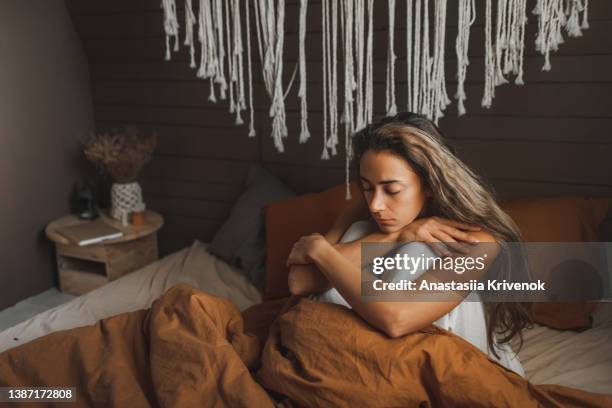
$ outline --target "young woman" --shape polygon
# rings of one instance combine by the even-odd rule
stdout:
[[[483,242],[494,248],[488,259],[487,266],[495,260],[497,273],[500,279],[527,272],[522,268],[511,268],[509,259],[505,255],[503,242],[520,241],[520,235],[515,224],[499,207],[483,183],[445,144],[436,126],[424,117],[410,113],[401,113],[371,125],[356,133],[353,139],[354,156],[364,200],[348,209],[325,237],[319,234],[306,235],[296,242],[287,262],[290,266],[289,285],[291,293],[302,295],[314,294],[312,298],[343,304],[351,308],[373,326],[394,338],[414,332],[434,323],[461,336],[507,367],[523,375],[523,370],[508,342],[530,324],[530,317],[525,305],[518,303],[485,303],[459,300],[418,302],[365,301],[361,296],[361,242],[427,242],[438,256],[447,256],[456,251],[470,255],[470,243]],[[352,222],[370,216],[368,221]],[[342,235],[347,225],[352,226]]]

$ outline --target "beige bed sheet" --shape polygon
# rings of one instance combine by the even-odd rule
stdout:
[[[133,311],[150,307],[151,303],[171,287],[182,282],[186,283],[210,293],[230,300],[243,310],[256,303],[261,302],[261,294],[238,269],[210,254],[207,250],[208,244],[195,241],[191,246],[171,254],[156,262],[60,306],[53,308],[17,325],[0,332],[0,352],[56,331],[94,324],[98,320],[125,312]]]
[[[524,332],[524,345],[518,354],[525,371],[527,379],[535,384],[555,384],[572,387],[596,393],[612,394],[612,303],[601,303],[594,315],[594,328],[581,332],[566,330],[555,330],[539,325]]]

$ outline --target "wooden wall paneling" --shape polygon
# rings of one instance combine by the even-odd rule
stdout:
[[[163,10],[159,7],[144,7],[139,10],[135,8],[124,10],[118,9],[98,12],[92,11],[75,14],[75,26],[84,38],[93,38],[122,39],[144,37],[161,37],[164,33],[158,29],[163,26]],[[589,6],[589,23],[597,25],[612,20],[612,9],[606,0],[593,1],[594,7]],[[289,35],[297,35],[299,16],[299,1],[297,2],[287,2],[285,25],[285,33]],[[321,30],[321,8],[319,4],[309,1],[307,34],[319,34]],[[375,35],[386,31],[388,25],[387,2],[375,2],[374,25]],[[398,32],[404,31],[406,27],[406,14],[404,2],[397,2],[396,17],[395,25]],[[447,17],[447,31],[450,35],[457,27],[456,7],[450,7]],[[537,17],[529,10],[527,14],[529,21],[527,28],[526,39],[534,38],[530,35],[537,29]],[[484,27],[484,0],[481,8],[477,8],[477,18],[472,27],[477,31]],[[177,2],[177,15],[179,24],[184,23],[184,10],[181,2]],[[108,29],[108,23],[111,18],[113,23],[113,30]],[[397,35],[398,41],[404,37]],[[447,36],[454,39],[454,34]]]
[[[449,141],[461,140],[484,141],[550,142],[573,142],[579,145],[594,144],[596,148],[602,145],[612,145],[610,134],[612,127],[612,119],[528,117],[520,116],[476,116],[468,115],[462,118],[452,117],[445,117],[440,124],[442,131]],[[286,144],[286,149],[284,153],[279,153],[274,146],[273,141],[266,132],[270,127],[266,127],[262,135],[263,157],[264,162],[285,163],[308,165],[314,165],[322,167],[344,167],[345,134],[342,128],[339,137],[338,156],[332,156],[328,161],[318,160],[322,151],[322,113],[316,113],[310,116],[310,130],[312,134],[319,136],[312,138],[304,144],[299,144],[297,135],[299,134],[299,112],[292,112],[287,115],[291,124],[289,128],[290,137]]]
[[[556,68],[548,72],[540,70],[544,60],[540,55],[526,57],[524,77],[527,83],[554,82],[566,81],[569,77],[574,82],[612,82],[612,72],[609,68],[612,64],[612,55],[595,55],[551,55],[551,64]],[[189,67],[184,60],[159,61],[159,57],[154,57],[150,61],[136,61],[132,58],[118,61],[108,61],[102,60],[91,68],[91,75],[94,80],[110,81],[115,80],[185,81],[189,80],[207,82],[196,77],[196,70]],[[484,57],[471,57],[466,79],[467,83],[484,83]],[[322,70],[320,62],[307,62],[307,68],[309,83],[315,86],[322,86]],[[399,92],[405,92],[406,74],[406,64],[405,59],[397,59],[396,64],[396,82]],[[456,84],[456,58],[452,54],[445,59],[447,83]],[[378,62],[374,67],[374,78],[376,84],[385,84],[386,65]],[[259,64],[253,64],[254,81],[262,83]],[[286,59],[286,63],[291,72],[296,61]],[[343,78],[343,73],[339,71],[339,78]],[[126,50],[127,55],[131,51]]]
[[[145,67],[145,72],[155,73],[154,67],[159,68],[158,62],[162,62],[171,65],[178,62],[183,63],[185,69],[189,71],[189,50],[181,46],[178,52],[173,51],[171,61],[165,61],[165,39],[163,35],[155,37],[142,37],[119,39],[89,38],[85,38],[83,42],[84,50],[90,61],[94,62],[95,64],[116,62],[120,63],[129,62],[148,62],[154,64],[150,67]]]
[[[159,252],[162,256],[181,249],[190,246],[193,242],[196,239],[202,242],[210,242],[215,233],[221,225],[223,221],[205,219],[197,217],[192,217],[180,216],[169,214],[164,214],[164,219],[165,223],[159,235],[159,248],[164,250]]]
[[[249,162],[243,161],[237,161],[199,158],[180,156],[170,156],[156,155],[152,161],[144,168],[143,177],[169,178],[190,181],[230,184],[241,184],[245,178],[249,166]]]
[[[115,121],[111,122],[103,121],[98,122],[99,129],[103,130],[130,125],[136,125],[146,133],[157,133],[158,142],[155,154],[164,155],[198,157],[214,159],[230,159],[250,161],[256,160],[258,155],[257,142],[254,138],[244,137],[248,133],[243,129],[236,127],[214,128],[196,125],[168,125],[161,123],[135,121]]]
[[[160,106],[191,107],[207,106],[210,110],[226,111],[227,107],[221,103],[208,105],[209,85],[204,81],[131,81],[98,81],[93,85],[94,104],[105,103],[126,104],[143,104]]]
[[[149,0],[132,0],[128,1],[122,0],[107,0],[103,1],[95,0],[66,0],[66,3],[73,16],[80,17],[88,15],[104,15],[122,13],[141,13],[144,11],[161,11],[160,7],[160,3]]]
[[[194,200],[195,201],[208,201],[223,202],[231,205],[237,198],[241,192],[242,187],[242,183],[219,183],[166,178],[149,178],[145,177],[141,179],[141,184],[145,193],[161,197],[165,197]]]
[[[96,62],[131,61],[139,61],[164,62],[165,50],[165,39],[163,32],[156,36],[141,36],[122,38],[90,37],[82,37],[84,49],[89,58]],[[609,55],[612,51],[612,38],[607,35],[611,21],[591,21],[589,30],[585,30],[582,37],[565,39],[565,43],[560,46],[558,51],[550,54],[563,56],[582,55]],[[484,32],[483,27],[475,27],[471,33],[469,46],[470,58],[484,58]],[[309,62],[321,62],[321,32],[309,32],[308,37],[308,46],[305,51]],[[285,38],[285,60],[289,62],[297,61],[297,47],[298,33],[288,33]],[[386,61],[387,46],[383,44],[387,40],[386,31],[380,30],[374,33],[374,41],[384,46],[374,47],[374,58],[378,61]],[[534,49],[535,27],[538,22],[528,25],[525,54],[526,58],[535,57],[544,58]],[[397,34],[395,46],[395,52],[398,58],[398,63],[404,61],[406,56],[405,33],[400,26]],[[447,58],[452,59],[456,58],[454,50],[456,35],[456,28],[449,27],[447,34]],[[189,53],[188,48],[181,46],[178,52],[173,52],[171,61],[182,62],[189,62]],[[259,58],[257,51],[253,48],[253,58]],[[553,71],[556,65],[552,62]]]
[[[151,37],[156,38],[164,36],[163,26],[164,20],[164,16],[161,7],[150,10],[144,10],[128,12],[112,12],[78,15],[75,21],[75,27],[82,37],[89,39],[115,39],[119,42],[126,39],[135,38]],[[177,7],[177,15],[179,23],[184,23],[184,7]],[[160,1],[158,5],[162,5]]]
[[[248,133],[248,126],[244,125],[240,126],[236,126],[232,120],[232,115],[224,109],[209,109],[207,105],[188,107],[146,105],[143,101],[143,104],[99,103],[95,108],[98,115],[98,120],[100,123],[109,122],[121,123],[156,124],[170,126],[198,127],[220,131],[235,131],[244,135]]]
[[[269,123],[263,123],[261,138],[262,150],[262,161],[265,163],[286,163],[304,165],[308,165],[316,167],[340,167],[344,166],[344,155],[345,149],[344,145],[345,135],[343,126],[340,127],[339,142],[337,149],[337,155],[330,157],[330,160],[320,160],[323,149],[323,114],[320,112],[309,113],[309,129],[311,133],[311,138],[304,144],[299,143],[300,123],[300,113],[295,111],[287,112],[289,137],[284,139],[285,149],[283,153],[278,152],[271,136],[271,127]]]
[[[588,184],[559,183],[515,180],[494,179],[490,180],[498,197],[505,199],[519,198],[524,197],[544,197],[567,196],[599,196],[612,197],[612,186],[604,186]]]
[[[589,3],[589,21],[608,20],[612,19],[612,3],[605,0],[591,0]],[[476,0],[476,10],[483,10],[482,12],[478,12],[474,24],[479,25],[484,25],[484,13],[486,0]],[[447,14],[447,20],[452,21],[456,21],[458,16],[458,8],[454,5],[448,7]],[[530,22],[535,21],[535,17],[532,13],[533,7],[535,6],[535,2],[531,0],[527,1],[527,13]]]
[[[524,63],[524,80],[526,84],[539,83],[578,82],[612,82],[612,71],[608,68],[612,66],[612,55],[606,54],[572,55],[552,54],[550,60],[554,68],[549,71],[541,71],[545,59],[540,55],[526,57]],[[470,57],[470,65],[466,77],[466,83],[484,83],[484,57]],[[448,83],[457,84],[455,73],[457,65],[456,59],[446,59],[446,71]],[[399,73],[405,72],[405,64],[402,60],[399,65]],[[514,83],[514,76],[510,76],[511,82]]]
[[[344,168],[336,167],[307,166],[296,164],[272,163],[264,162],[264,167],[279,177],[287,186],[295,191],[305,193],[321,191],[330,187],[343,183],[345,175]]]
[[[145,11],[156,12],[161,12],[160,3],[149,0],[106,0],[102,2],[98,0],[67,0],[66,2],[72,14],[77,16],[92,15],[126,13],[141,13]],[[591,0],[589,3],[589,20],[597,20],[612,19],[612,3],[606,0]],[[295,0],[287,0],[287,15],[293,15],[299,7],[299,2]],[[447,9],[447,21],[456,21],[457,17],[457,7],[452,6]],[[397,9],[396,16],[399,20],[405,14],[399,14],[406,11],[403,2],[397,2]],[[320,9],[320,0],[310,0],[309,5],[312,10]],[[476,6],[477,10],[484,10],[485,0],[476,0]],[[483,13],[478,13],[475,24],[482,24],[483,20]],[[381,11],[377,8],[375,12],[378,15],[385,15],[387,9]],[[183,4],[180,0],[177,4],[180,10]],[[528,13],[531,13],[531,8],[532,4],[528,4]],[[320,29],[320,25],[313,26]]]
[[[446,139],[501,140],[526,141],[570,141],[584,143],[611,144],[612,118],[588,117],[568,117],[501,115],[491,115],[473,114],[460,117],[454,116],[444,116],[438,124]],[[321,138],[312,137],[306,144],[299,144],[291,139],[298,139],[295,135],[300,130],[298,112],[289,112],[287,116],[290,124],[289,130],[290,134],[290,146],[298,146],[287,150],[289,161],[301,160],[299,155],[291,156],[293,150],[306,149],[311,149],[311,145],[322,146],[323,142]],[[309,130],[320,137],[323,128],[323,116],[321,112],[314,112],[309,118]],[[269,146],[269,140],[264,139],[263,150],[264,157],[274,151],[273,146]],[[341,126],[340,142],[344,141],[344,131]],[[309,156],[308,161],[319,156]],[[264,130],[270,130],[268,125]],[[282,156],[275,156],[275,160]]]
[[[450,139],[493,140],[536,142],[571,142],[587,144],[606,145],[612,144],[611,130],[612,126],[612,118],[588,117],[538,116],[504,115],[485,115],[469,114],[462,117],[446,116],[440,122],[440,127],[445,136]]]
[[[599,83],[579,82],[562,82],[558,83],[534,83],[522,87],[507,84],[497,87],[494,101],[492,107],[488,109],[481,107],[481,101],[483,89],[482,84],[466,84],[465,89],[468,96],[466,107],[468,114],[489,115],[535,116],[560,117],[577,117],[608,118],[612,117],[612,111],[610,103],[612,99],[612,83],[603,82]],[[312,107],[308,111],[317,112],[322,112],[322,89],[314,87],[309,89],[308,100]],[[384,115],[385,95],[380,91],[374,93],[374,115],[379,116]],[[299,112],[299,100],[287,99],[286,108],[287,112]],[[405,106],[405,95],[402,91],[396,94],[397,103],[400,108]],[[452,103],[444,113],[448,116],[456,116],[456,104]],[[453,96],[453,88],[449,86],[449,97]]]
[[[590,28],[584,32],[582,37],[572,38],[565,37],[565,43],[561,45],[555,55],[578,55],[609,54],[612,49],[612,39],[609,35],[610,20],[597,20],[590,22]],[[469,45],[470,57],[483,57],[485,36],[484,31],[484,26],[474,26],[471,32]],[[321,46],[322,36],[320,32],[308,33],[308,46],[305,51],[308,61],[321,61]],[[386,30],[381,29],[374,32],[373,38],[374,44],[374,58],[383,62],[386,58],[387,48],[386,44],[387,38]],[[531,20],[526,29],[525,52],[526,57],[541,55],[535,50],[534,41],[537,26],[537,20]],[[288,33],[285,37],[285,42],[287,46],[285,50],[285,59],[293,61],[297,61],[298,48],[291,44],[297,44],[298,33]],[[398,59],[405,59],[406,53],[405,39],[406,35],[405,28],[400,25],[396,29],[396,43],[395,52]],[[448,27],[446,38],[446,49],[448,54],[454,54],[457,27]]]
[[[482,86],[475,84],[468,84],[465,88],[467,94],[472,96],[466,100],[466,111],[483,115],[542,116],[567,117],[593,117],[608,118],[612,117],[612,111],[610,102],[612,102],[612,83],[586,83],[562,82],[560,83],[536,83],[521,87],[512,85],[502,85],[496,89],[495,98],[490,109],[481,108]],[[452,104],[447,111],[448,116],[456,115],[456,105]]]
[[[458,156],[486,177],[497,178],[554,182],[581,184],[612,185],[609,180],[612,173],[612,145],[603,145],[557,142],[533,142],[453,140],[451,144],[457,149]],[[498,152],[504,152],[501,156]]]
[[[168,214],[214,220],[224,220],[229,214],[231,207],[231,203],[212,201],[188,199],[173,197],[163,197],[151,194],[147,198],[147,204],[164,214]]]
[[[495,99],[490,109],[482,108],[481,103],[483,88],[482,84],[465,84],[465,92],[470,96],[466,101],[467,112],[488,115],[542,116],[601,117],[608,118],[612,116],[612,83],[566,82],[559,83],[536,83],[525,86],[503,85],[496,88]],[[308,99],[312,103],[312,112],[322,112],[322,88],[312,87],[309,90]],[[374,113],[378,115],[385,113],[385,97],[384,92],[374,92]],[[287,98],[286,105],[287,110],[299,112],[299,100],[292,98]],[[405,94],[401,92],[395,95],[399,107],[405,106]],[[451,104],[447,109],[446,114],[450,116],[456,115],[456,104]]]
[[[90,64],[96,123],[99,131],[124,124],[134,124],[159,133],[160,144],[153,161],[145,168],[142,183],[149,206],[162,210],[167,224],[160,234],[160,247],[164,253],[186,246],[194,239],[210,240],[242,190],[245,177],[250,163],[260,162],[297,192],[317,191],[344,182],[344,131],[340,123],[338,155],[327,161],[319,160],[322,149],[321,1],[310,0],[307,37],[309,125],[313,138],[306,144],[299,144],[300,116],[296,81],[286,100],[289,135],[284,155],[277,152],[270,136],[269,101],[262,83],[256,48],[253,42],[255,122],[258,136],[250,140],[247,125],[234,126],[235,115],[228,113],[228,102],[208,103],[209,83],[195,77],[195,70],[190,68],[188,49],[182,45],[169,61],[164,61],[165,45],[160,4],[155,0],[66,0]],[[497,88],[492,109],[482,109],[484,23],[480,12],[473,27],[470,45],[470,64],[466,83],[468,115],[457,119],[455,103],[450,106],[440,124],[442,130],[468,164],[484,174],[502,197],[565,195],[612,195],[612,181],[610,159],[612,134],[612,1],[591,0],[589,4],[589,29],[579,38],[569,38],[551,58],[552,71],[542,72],[543,57],[533,50],[537,20],[530,10],[526,37],[525,86],[505,85]],[[384,89],[386,77],[387,2],[375,2],[374,71],[376,116],[384,115]],[[396,91],[399,109],[405,107],[405,4],[399,1],[396,13]],[[287,83],[296,64],[299,0],[289,0],[287,4],[284,73]],[[456,91],[454,47],[457,13],[456,7],[449,7],[448,14],[446,68],[449,97]],[[184,5],[180,0],[177,4],[181,23]],[[477,0],[477,10],[484,10],[484,0]]]

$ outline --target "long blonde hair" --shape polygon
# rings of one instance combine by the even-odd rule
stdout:
[[[404,159],[419,175],[424,186],[432,192],[432,198],[428,209],[430,214],[465,223],[478,225],[491,232],[503,248],[495,262],[496,276],[500,279],[517,279],[518,275],[528,278],[528,269],[526,261],[518,263],[508,255],[506,242],[521,242],[520,231],[515,223],[498,205],[492,191],[485,182],[454,154],[451,148],[447,146],[439,130],[432,122],[420,115],[404,112],[372,124],[357,132],[353,138],[353,155],[357,169],[361,158],[368,150],[387,151]],[[518,336],[522,345],[521,331],[532,323],[529,305],[525,303],[513,302],[486,302],[485,307],[487,318],[487,337],[490,350],[497,356],[494,345],[495,342],[505,343]]]

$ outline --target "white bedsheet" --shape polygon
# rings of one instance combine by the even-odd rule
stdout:
[[[593,328],[582,332],[578,332],[567,330],[555,330],[539,325],[524,332],[524,345],[518,354],[526,374],[526,378],[534,384],[556,384],[580,389],[596,393],[612,394],[612,303],[601,303],[594,317],[595,323]]]
[[[207,244],[196,241],[189,247],[171,254],[141,269],[64,304],[48,310],[24,322],[0,332],[0,352],[32,340],[52,332],[93,324],[101,319],[122,313],[151,307],[151,303],[168,289],[177,284],[183,282],[215,295],[229,299],[241,310],[261,301],[261,294],[238,269],[210,254],[207,250]]]

